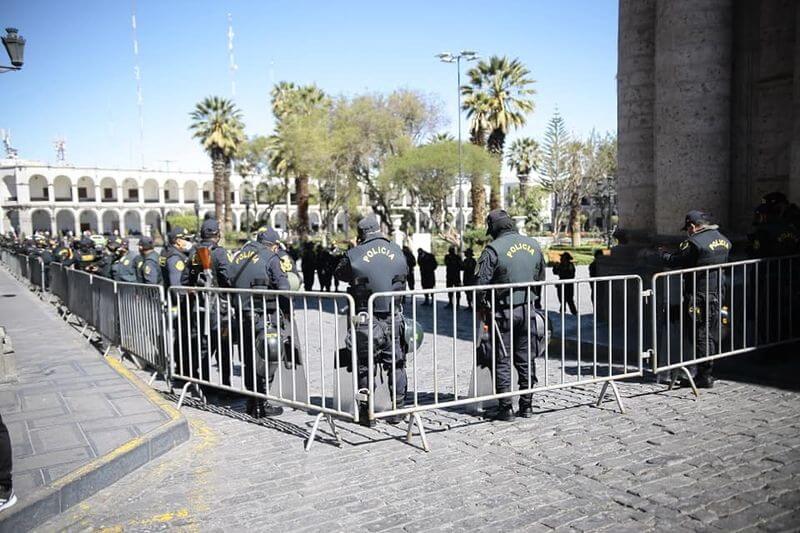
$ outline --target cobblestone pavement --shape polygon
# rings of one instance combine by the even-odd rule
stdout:
[[[12,341],[19,381],[0,385],[0,411],[8,428],[12,444],[14,489],[23,504],[35,488],[48,484],[129,441],[146,433],[167,421],[167,416],[147,399],[136,387],[110,367],[76,330],[59,318],[52,307],[42,302],[24,286],[11,278],[4,270],[0,270],[0,294],[2,298],[0,321]]]
[[[784,531],[800,529],[800,394],[779,389],[722,381],[695,401],[685,388],[668,392],[653,383],[624,383],[619,385],[629,414],[617,414],[612,401],[594,408],[598,387],[591,386],[541,393],[535,397],[536,416],[508,423],[488,422],[458,411],[438,411],[423,415],[432,451],[421,451],[417,437],[409,446],[403,438],[406,428],[380,424],[372,430],[344,422],[339,425],[344,442],[340,449],[326,430],[308,454],[302,450],[313,418],[293,410],[277,419],[255,422],[235,409],[206,407],[194,402],[185,410],[193,429],[192,441],[139,470],[40,528],[44,531],[107,528],[112,531],[152,531],[174,528],[189,530],[347,530],[358,527],[368,531],[474,530],[511,531],[612,529],[616,531],[682,530],[725,531],[745,530]]]

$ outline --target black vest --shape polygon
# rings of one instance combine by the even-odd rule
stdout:
[[[268,282],[267,275],[267,267],[276,254],[271,249],[264,245],[256,242],[248,242],[234,258],[232,264],[232,270],[234,273],[231,282],[234,288],[245,289],[256,287],[267,289],[277,289],[277,287],[271,287]]]
[[[512,231],[503,234],[491,242],[487,246],[496,252],[498,258],[491,284],[497,284],[533,282],[540,274],[542,264],[542,252],[538,242],[534,239]],[[527,300],[527,289],[520,289],[513,292],[513,305],[524,304]],[[495,304],[508,304],[508,290],[498,290],[495,297]],[[532,291],[538,300],[540,288],[536,287]]]
[[[173,246],[168,246],[162,250],[162,252],[159,258],[159,264],[161,268],[162,278],[165,288],[167,291],[171,286],[169,259],[176,255],[184,264],[184,269],[181,273],[182,282],[184,286],[188,286],[188,267],[186,264],[188,260],[187,256],[182,252]]]
[[[404,290],[408,269],[406,259],[401,248],[394,243],[382,236],[369,239],[347,252],[353,275],[348,291],[355,299],[357,311],[366,311],[369,297],[372,293]],[[375,300],[373,310],[380,313],[391,312],[391,304],[389,298],[379,298]],[[399,311],[399,306],[394,308]]]
[[[726,263],[732,246],[730,241],[716,229],[709,228],[698,232],[688,237],[687,242],[697,250],[697,258],[695,266],[708,266]],[[724,294],[725,286],[725,272],[723,268],[722,278],[719,277],[719,270],[711,269],[707,271],[696,272],[696,276],[692,274],[684,275],[688,294],[693,292],[704,298],[706,290],[710,296],[719,296],[720,288]],[[692,288],[696,277],[696,288]]]

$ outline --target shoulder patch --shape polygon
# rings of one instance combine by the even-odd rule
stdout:
[[[144,273],[149,275],[151,271],[151,270],[150,266],[145,264],[144,269]]]
[[[166,266],[167,260],[166,262],[166,257],[162,256],[160,256],[158,260],[159,261],[159,265],[163,267],[164,266]]]
[[[122,264],[126,266],[130,264],[130,260],[126,258],[124,260],[123,258]]]
[[[285,257],[280,258],[280,263],[281,269],[284,273],[291,272],[293,268],[292,262],[290,258],[287,256],[283,256]]]
[[[183,261],[182,260],[178,260],[175,264],[175,268],[180,272],[181,272],[185,269],[185,265]]]
[[[683,250],[689,247],[690,245],[689,241],[684,241],[680,244],[679,248],[682,250]]]

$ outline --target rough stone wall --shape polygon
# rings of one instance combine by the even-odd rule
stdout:
[[[656,16],[655,83],[656,91],[655,118],[655,174],[656,180],[655,229],[658,236],[671,236],[678,233],[685,213],[693,207],[710,211],[721,224],[726,225],[728,220],[730,181],[730,116],[732,43],[732,0],[658,0]]]
[[[621,220],[625,220],[624,227],[633,240],[644,240],[651,234],[654,226],[654,203],[655,187],[653,129],[655,94],[654,77],[655,55],[655,0],[621,0],[619,12],[618,93],[618,145],[619,175],[618,200]]]

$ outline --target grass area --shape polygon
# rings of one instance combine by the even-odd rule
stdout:
[[[546,253],[548,257],[548,262],[551,264],[558,262],[560,255],[565,252],[570,252],[576,265],[589,265],[594,259],[594,252],[599,249],[603,250],[604,254],[608,254],[610,250],[603,244],[599,244],[595,246],[586,245],[575,247],[564,245],[553,245],[548,248]]]

